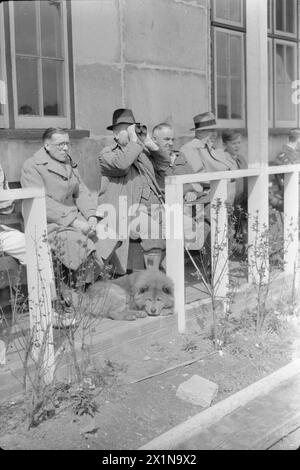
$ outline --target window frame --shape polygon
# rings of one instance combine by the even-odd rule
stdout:
[[[230,20],[222,18],[218,18],[216,14],[217,9],[216,6],[216,1],[218,0],[213,0],[213,11],[212,18],[214,22],[222,24],[227,24],[225,25],[243,28],[245,27],[245,5],[243,0],[241,0],[241,22],[235,21]]]
[[[276,119],[276,111],[277,107],[276,98],[276,87],[277,83],[276,68],[276,44],[281,43],[292,46],[296,48],[295,58],[296,80],[300,80],[300,73],[299,69],[300,59],[300,15],[299,17],[300,9],[300,0],[293,0],[296,7],[295,23],[296,27],[296,34],[285,33],[276,29],[276,0],[269,0],[269,14],[271,22],[270,27],[268,30],[268,40],[271,44],[272,52],[272,94],[272,114],[271,121],[269,121],[269,129],[272,130],[281,129],[279,128],[285,129],[291,127],[295,127],[299,126],[300,112],[297,105],[295,114],[297,119],[293,121],[284,121]],[[291,97],[293,92],[291,88]]]
[[[47,116],[19,115],[18,112],[17,87],[16,64],[15,39],[14,14],[14,2],[9,2],[10,31],[11,45],[12,84],[13,94],[13,109],[15,124],[15,128],[19,129],[38,128],[46,128],[56,126],[69,129],[71,125],[70,104],[70,87],[68,41],[67,16],[67,11],[66,0],[61,0],[62,28],[62,37],[64,58],[63,63],[64,84],[65,116]],[[34,0],[37,10],[38,15],[37,19],[38,31],[40,28],[40,19],[39,15],[40,9],[40,0]],[[38,80],[40,81],[40,71],[38,71]],[[38,93],[40,93],[40,82],[39,85]]]
[[[267,18],[269,25],[267,29],[267,30],[269,34],[273,32],[273,20],[272,22],[273,14],[273,2],[272,0],[268,0],[267,4],[268,12],[268,18]]]
[[[273,128],[274,116],[275,116],[274,111],[275,96],[274,87],[274,79],[275,81],[274,72],[274,42],[272,38],[268,37],[268,45],[270,45],[270,48],[268,48],[268,67],[269,65],[269,58],[270,60],[270,68],[269,73],[271,74],[270,81],[270,87],[268,97],[270,96],[271,97],[271,101],[269,104],[268,109],[268,113],[270,110],[270,115],[268,120],[269,124],[269,128]]]
[[[4,7],[2,2],[0,5],[0,63],[2,74],[2,79],[5,85],[5,95],[6,93],[5,100],[6,102],[2,108],[4,113],[0,115],[0,128],[8,128],[8,107],[7,84],[6,66],[5,57],[5,49],[6,45],[5,43],[4,20]]]
[[[229,128],[246,128],[246,98],[245,100],[246,85],[245,78],[246,80],[245,67],[245,34],[244,32],[218,26],[214,26],[213,29],[214,56],[214,84],[215,106],[215,113],[217,122],[220,127]],[[241,53],[242,53],[241,60],[241,68],[242,76],[241,74],[242,96],[241,110],[242,112],[242,119],[224,119],[218,118],[218,101],[217,84],[218,80],[217,69],[216,36],[218,31],[232,35],[232,34],[240,37],[242,42]]]
[[[276,119],[277,107],[276,93],[277,89],[277,75],[276,70],[277,66],[276,57],[276,48],[277,44],[287,45],[294,48],[295,70],[296,75],[295,80],[299,79],[297,78],[298,61],[298,44],[294,42],[285,40],[284,39],[274,38],[273,41],[273,73],[274,77],[273,86],[274,90],[273,97],[273,117],[274,127],[277,128],[279,127],[284,128],[297,127],[298,123],[298,113],[296,107],[295,114],[295,119],[290,121],[284,121]],[[291,87],[291,97],[293,92]]]
[[[289,1],[293,1],[294,3],[296,13],[294,19],[294,21],[295,33],[291,33],[282,31],[276,29],[276,4],[278,0],[273,0],[273,2],[271,2],[272,6],[271,20],[272,19],[273,20],[273,24],[271,26],[271,31],[275,34],[273,35],[285,37],[287,38],[298,39],[298,20],[297,22],[298,14],[298,1],[296,0],[284,0],[284,4],[286,7],[286,2]]]

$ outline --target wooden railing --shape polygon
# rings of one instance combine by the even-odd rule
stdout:
[[[183,333],[186,327],[185,308],[184,267],[183,205],[183,185],[187,183],[197,183],[210,182],[211,252],[211,257],[215,259],[214,254],[214,247],[218,246],[218,237],[227,232],[227,226],[228,216],[225,202],[227,198],[227,184],[228,180],[240,178],[248,178],[248,242],[250,246],[254,241],[269,225],[269,212],[267,203],[269,184],[269,174],[284,174],[284,272],[293,273],[298,261],[298,237],[299,181],[300,164],[291,165],[256,168],[244,170],[192,174],[167,177],[165,193],[166,207],[180,207],[180,211],[176,211],[176,233],[182,233],[182,237],[171,236],[175,232],[174,227],[168,227],[169,221],[166,217],[166,233],[171,235],[166,239],[166,258],[167,274],[173,279],[175,287],[175,311],[178,317],[178,332]],[[217,295],[226,299],[228,292],[228,263],[220,263],[216,267],[215,277],[218,277],[218,269],[220,274]],[[222,241],[222,256],[228,259],[228,245]],[[248,282],[253,282],[253,269],[248,274]],[[292,221],[295,237],[290,235]],[[253,224],[254,218],[259,222],[255,229]],[[251,252],[248,256],[249,267],[251,262]],[[218,219],[218,227],[215,220]],[[221,205],[217,202],[221,200]]]
[[[0,191],[0,201],[15,200],[23,199],[23,210],[26,245],[26,261],[29,307],[32,353],[33,361],[38,361],[42,364],[45,382],[50,382],[53,376],[54,370],[54,349],[51,316],[51,295],[53,295],[54,282],[53,278],[50,254],[47,241],[47,230],[45,196],[44,189],[40,188],[27,188],[23,189],[19,189]]]
[[[175,227],[168,226],[169,221],[166,217],[166,233],[171,232],[166,241],[167,274],[173,279],[175,286],[175,308],[178,318],[178,331],[183,334],[186,325],[185,312],[184,271],[183,201],[183,185],[187,183],[195,183],[210,182],[211,247],[213,256],[214,243],[222,233],[226,232],[228,218],[226,205],[228,180],[242,178],[248,178],[248,240],[249,244],[258,236],[253,227],[253,219],[257,214],[257,207],[260,207],[260,197],[268,198],[268,182],[270,174],[284,174],[284,271],[292,274],[298,262],[298,243],[299,179],[300,165],[278,166],[232,171],[172,176],[166,178],[166,207],[176,206],[180,208],[176,213]],[[32,336],[34,357],[38,358],[41,351],[41,345],[44,345],[45,352],[43,360],[49,382],[54,373],[54,354],[51,318],[51,297],[54,285],[49,248],[47,242],[47,231],[45,197],[44,190],[36,188],[8,190],[0,192],[0,201],[22,199],[26,242],[27,262],[27,277],[29,300],[30,322]],[[228,286],[228,263],[215,269],[223,270],[217,293],[219,297],[226,298]],[[269,216],[268,209],[259,211],[259,222],[258,231],[268,226]],[[291,221],[293,221],[293,229],[297,236],[290,238],[290,231]],[[228,246],[223,246],[223,255],[228,258]],[[183,235],[179,237],[173,237],[174,231]],[[216,222],[216,206],[218,210],[218,227]],[[217,201],[223,202],[220,206]],[[222,227],[221,232],[218,228]]]

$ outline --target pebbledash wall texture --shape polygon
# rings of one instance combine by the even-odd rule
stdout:
[[[147,124],[149,128],[162,121],[169,120],[174,124],[178,147],[194,135],[189,129],[193,126],[193,115],[212,109],[212,70],[210,19],[211,0],[66,0],[71,3],[72,19],[72,38],[74,77],[75,129],[90,131],[90,137],[81,138],[76,133],[71,136],[73,144],[73,158],[78,161],[83,178],[90,189],[96,192],[99,188],[100,180],[98,168],[98,155],[103,147],[112,142],[111,132],[105,129],[111,122],[113,110],[119,107],[131,107],[137,120]],[[0,138],[0,150],[1,160],[9,181],[19,181],[22,163],[41,146],[42,129],[26,137],[17,137],[15,132]],[[281,134],[270,139],[270,156],[274,155],[280,148],[286,137]],[[247,142],[245,138],[244,143],[244,153],[247,154]]]
[[[178,134],[186,134],[191,126],[193,115],[210,108],[209,4],[208,0],[174,0],[73,0],[72,6],[76,101],[76,121],[79,128],[90,129],[92,136],[106,135],[106,127],[111,121],[113,109],[122,106],[127,106],[133,109],[136,119],[146,123],[151,127],[171,116]]]
[[[72,0],[73,58],[74,62],[76,127],[80,129],[89,129],[91,138],[98,142],[87,142],[89,153],[89,166],[79,163],[84,179],[92,189],[96,189],[98,182],[95,176],[96,165],[94,155],[98,149],[111,142],[111,133],[105,129],[111,122],[113,110],[119,107],[131,107],[137,120],[147,124],[149,128],[167,119],[173,122],[178,137],[193,135],[189,130],[193,123],[193,115],[211,108],[210,45],[209,35],[210,21],[210,0]]]

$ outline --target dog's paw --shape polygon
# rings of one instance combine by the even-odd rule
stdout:
[[[124,314],[124,315],[123,319],[129,321],[133,321],[137,319],[137,317],[135,313],[128,313]]]
[[[146,312],[142,310],[138,310],[137,312],[136,310],[136,314],[135,312],[137,318],[144,318],[148,316]]]
[[[126,310],[128,311],[116,312],[111,312],[106,316],[109,318],[113,320],[122,321],[132,321],[136,320],[137,316],[136,317],[136,312],[132,310]]]
[[[172,314],[174,313],[172,309],[166,308],[164,309],[162,309],[161,313],[161,317],[162,316],[174,315]]]

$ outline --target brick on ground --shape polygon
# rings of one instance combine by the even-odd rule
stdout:
[[[212,401],[215,397],[218,391],[218,385],[198,375],[193,375],[190,379],[180,384],[175,395],[179,398],[193,404],[206,408],[210,406]]]

